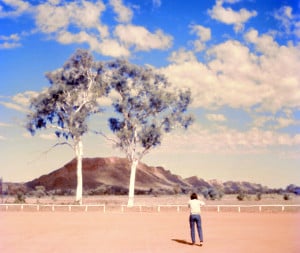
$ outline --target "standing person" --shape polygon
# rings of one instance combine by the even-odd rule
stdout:
[[[192,242],[192,244],[195,244],[195,224],[197,225],[198,237],[199,235],[200,242],[200,246],[202,246],[203,242],[203,237],[201,219],[201,214],[200,216],[201,210],[201,206],[205,205],[204,201],[198,200],[198,197],[196,193],[192,193],[190,197],[190,199],[188,205],[190,209],[190,214],[189,218],[190,230]]]

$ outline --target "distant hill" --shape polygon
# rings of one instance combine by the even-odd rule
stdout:
[[[93,194],[125,194],[128,192],[128,188],[130,175],[130,162],[125,158],[112,157],[108,158],[83,158],[83,187],[84,191]],[[140,163],[137,169],[135,187],[136,191],[140,193],[144,193],[157,191],[172,192],[174,187],[187,188],[191,186],[179,176],[175,175],[161,167],[156,167],[148,166],[144,163]],[[50,174],[45,175],[24,184],[30,189],[35,189],[36,186],[44,186],[46,191],[53,191],[56,193],[76,190],[76,159],[74,159],[61,168],[50,173]]]
[[[222,182],[215,180],[206,181],[203,179],[193,176],[185,179],[180,176],[174,174],[162,167],[157,167],[149,166],[143,163],[139,163],[136,175],[135,189],[137,194],[163,194],[186,193],[190,191],[202,192],[211,189],[216,189],[225,193],[237,193],[241,191],[248,193],[255,193],[260,192],[264,193],[274,191],[274,189],[270,189],[261,185],[247,182],[233,182],[235,181]],[[130,164],[126,158],[112,157],[107,158],[83,158],[83,187],[85,194],[127,194],[130,175]],[[47,193],[52,194],[72,194],[75,192],[77,180],[76,177],[76,159],[73,159],[62,167],[50,173],[23,184],[8,183],[7,187],[9,192],[20,190],[27,192],[33,191],[42,186]]]

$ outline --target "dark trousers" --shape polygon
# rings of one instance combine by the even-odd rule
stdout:
[[[203,242],[203,236],[202,229],[201,218],[200,214],[190,214],[189,220],[192,243],[195,243],[195,223],[197,228],[197,229],[200,242]]]

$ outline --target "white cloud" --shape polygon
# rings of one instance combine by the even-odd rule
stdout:
[[[297,36],[295,37],[300,37],[300,28],[299,26],[300,22],[300,18],[299,14],[294,16],[292,7],[288,6],[282,6],[279,10],[275,11],[274,16],[274,18],[280,21],[283,29],[284,33],[289,34],[293,34]]]
[[[126,47],[118,42],[118,41],[111,39],[105,39],[96,47],[94,49],[95,51],[104,54],[102,55],[106,55],[114,57],[128,57],[130,56],[130,52],[127,47]]]
[[[21,43],[11,42],[2,42],[4,43],[0,43],[0,49],[11,49],[19,47],[23,46],[22,45]]]
[[[205,42],[209,41],[211,38],[211,32],[210,28],[207,28],[203,26],[199,25],[191,25],[191,33],[195,33],[199,38],[200,39],[196,40],[193,42],[196,53],[197,52],[203,51],[206,47]]]
[[[238,11],[234,11],[233,9],[229,8],[224,8],[223,5],[224,1],[220,0],[216,0],[216,5],[212,8],[213,9],[208,11],[208,13],[211,17],[212,18],[217,20],[228,25],[234,25],[234,30],[237,32],[242,31],[244,27],[244,23],[245,23],[251,18],[256,16],[258,12],[254,11],[249,11],[243,8]],[[238,1],[225,1],[229,3],[234,3]]]
[[[17,42],[20,40],[20,36],[17,34],[12,34],[8,36],[0,35],[0,45],[0,49],[10,49],[14,48],[22,46],[21,45],[21,43]],[[1,43],[1,41],[2,41],[4,42]]]
[[[109,39],[99,40],[97,36],[88,33],[84,31],[82,31],[76,34],[73,34],[69,32],[65,31],[58,34],[57,39],[60,43],[66,44],[77,43],[88,43],[90,46],[91,50],[92,50],[103,55],[117,57],[127,57],[130,55],[130,51],[124,46],[119,43],[118,41],[111,39]]]
[[[250,29],[244,36],[246,40],[247,41],[251,43],[255,44],[256,48],[257,51],[269,56],[273,56],[277,54],[278,53],[277,51],[279,47],[279,46],[276,41],[275,41],[271,35],[265,34],[261,36],[259,36],[258,31],[254,29]]]
[[[44,140],[56,140],[57,139],[56,135],[52,133],[53,134],[39,134],[38,137]]]
[[[253,125],[254,127],[263,128],[265,129],[269,127],[270,128],[275,130],[285,128],[291,126],[300,125],[300,122],[295,119],[292,115],[288,115],[287,113],[287,115],[279,117],[271,116],[272,115],[266,116],[257,116],[255,115],[253,119]]]
[[[205,42],[211,39],[211,32],[210,28],[207,28],[203,26],[199,25],[191,25],[191,32],[197,34],[197,37],[198,35],[200,41]]]
[[[36,31],[51,35],[52,38],[63,44],[82,44],[86,43],[90,46],[91,50],[107,56],[118,57],[129,57],[131,53],[130,49],[138,51],[148,51],[154,49],[158,49],[162,50],[167,49],[172,45],[172,37],[166,34],[162,31],[158,29],[152,33],[144,27],[130,24],[112,26],[110,30],[114,30],[114,34],[110,34],[109,27],[101,22],[101,15],[106,9],[105,4],[100,0],[93,2],[84,0],[80,1],[68,1],[50,0],[34,6],[30,6],[35,19],[35,23],[37,27]],[[126,23],[131,22],[134,13],[129,7],[125,6],[122,0],[110,0],[109,2],[117,16],[117,22]],[[0,38],[0,49],[6,49],[21,46],[14,37],[4,37]],[[1,45],[1,39],[4,41]],[[156,4],[160,4],[159,0]]]
[[[23,107],[22,105],[17,104],[9,102],[0,102],[0,104],[1,104],[7,108],[22,112],[28,112],[28,109]]]
[[[0,127],[10,127],[13,125],[6,123],[0,122]]]
[[[0,135],[0,141],[6,140],[6,138],[4,136]]]
[[[108,36],[108,28],[100,23],[100,18],[101,14],[105,9],[105,5],[100,1],[93,3],[86,1],[82,1],[81,4],[77,2],[73,2],[62,5],[58,5],[58,3],[49,3],[41,4],[36,7],[36,24],[40,30],[44,33],[55,33],[64,30],[66,30],[72,25],[76,26],[79,29],[97,29],[102,37]]]
[[[300,122],[294,119],[295,118],[287,117],[280,117],[276,118],[276,120],[277,125],[275,125],[276,130],[277,129],[284,128],[290,126],[296,125],[300,125]]]
[[[221,114],[207,114],[206,117],[208,120],[218,122],[223,122],[227,120],[225,116]]]
[[[126,23],[131,21],[133,14],[132,10],[125,6],[124,5],[122,1],[123,0],[110,0],[110,4],[112,5],[115,12],[118,16],[117,17],[117,21],[120,22],[124,22]]]
[[[30,101],[31,98],[37,95],[37,92],[31,91],[25,91],[27,92],[17,94],[10,99],[12,100],[8,102],[0,101],[0,104],[10,109],[11,109],[22,112],[27,113],[29,109]]]
[[[161,6],[162,2],[161,4],[161,0],[152,0],[153,6],[157,8]]]
[[[39,5],[36,9],[37,14],[36,19],[36,24],[40,30],[44,33],[51,33],[56,32],[62,29],[66,29],[68,27],[70,20],[69,22],[70,16],[71,14],[68,12],[64,6],[55,6],[51,4],[47,3]]]
[[[12,34],[8,36],[0,35],[0,40],[8,41],[12,40],[10,41],[19,41],[20,39],[19,35],[17,34]]]
[[[253,128],[247,131],[241,131],[225,128],[220,128],[216,131],[205,128],[199,125],[192,125],[187,132],[166,135],[163,143],[160,149],[164,152],[171,153],[183,152],[187,151],[202,154],[255,154],[268,153],[272,154],[276,153],[281,154],[282,148],[286,148],[286,152],[285,156],[288,156],[290,152],[294,152],[295,149],[289,151],[291,147],[295,148],[300,147],[300,134],[292,135],[266,130],[261,130],[257,128]]]
[[[186,87],[191,89],[193,98],[193,107],[216,108],[224,106],[228,106],[232,108],[242,108],[247,111],[251,110],[255,107],[259,111],[265,111],[274,113],[284,109],[288,109],[295,110],[300,107],[300,52],[299,48],[290,44],[281,46],[277,44],[271,36],[265,34],[259,35],[257,31],[252,29],[245,36],[245,41],[251,45],[242,44],[240,41],[229,40],[211,47],[207,50],[207,59],[206,64],[196,60],[192,53],[184,50],[172,53],[170,58],[171,64],[162,69],[163,72],[174,85],[180,87]],[[250,50],[254,44],[255,51]]]
[[[12,99],[14,102],[26,107],[30,105],[30,99],[38,95],[38,93],[34,91],[27,91],[23,93],[19,93],[14,96],[13,97]]]
[[[5,11],[2,5],[0,5],[0,18],[11,17],[16,17],[21,15],[25,12],[29,10],[31,6],[30,5],[28,2],[20,0],[2,0],[3,3],[9,6],[15,10],[9,11]]]
[[[180,64],[186,62],[197,62],[197,58],[196,57],[192,51],[187,51],[183,48],[182,48],[177,51],[173,51],[169,57],[168,58],[169,61],[173,63]]]
[[[32,135],[28,132],[23,132],[22,136],[27,139],[32,138]]]
[[[172,44],[172,38],[170,35],[164,34],[161,30],[157,30],[153,33],[149,32],[145,27],[132,25],[118,25],[115,30],[115,34],[120,40],[124,44],[129,47],[134,47],[138,51],[148,51],[152,49],[165,49],[169,48]]]

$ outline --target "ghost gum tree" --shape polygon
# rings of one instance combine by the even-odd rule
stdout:
[[[126,61],[118,60],[110,63],[108,67],[111,72],[111,84],[112,89],[117,95],[113,96],[113,106],[117,116],[109,118],[109,124],[116,137],[115,144],[125,153],[131,164],[131,171],[129,187],[129,191],[128,206],[133,206],[134,202],[134,194],[136,170],[139,162],[150,150],[160,145],[164,134],[169,132],[178,127],[182,127],[186,129],[193,121],[193,117],[187,113],[188,106],[191,102],[191,95],[189,90],[184,91],[174,89],[164,76],[149,68],[145,68],[134,65]]]
[[[27,129],[33,134],[40,129],[53,129],[57,137],[62,137],[65,141],[56,144],[67,144],[74,150],[77,161],[77,179],[76,202],[82,204],[83,181],[82,176],[82,166],[83,148],[82,137],[88,131],[87,119],[90,115],[101,112],[101,108],[97,102],[97,99],[107,94],[108,90],[106,83],[103,80],[103,65],[98,62],[94,62],[93,58],[86,50],[77,50],[73,56],[66,62],[62,68],[53,71],[46,74],[51,86],[42,92],[36,97],[31,100],[31,111],[27,116]]]

